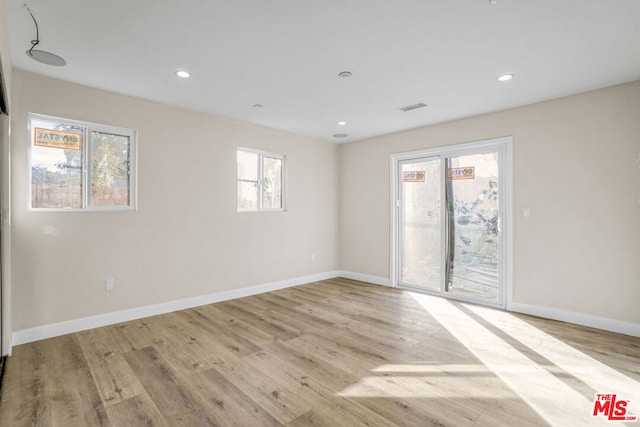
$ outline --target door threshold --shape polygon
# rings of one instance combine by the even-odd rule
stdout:
[[[411,292],[419,293],[444,299],[464,303],[472,304],[476,305],[500,310],[507,311],[506,305],[498,303],[493,304],[484,300],[476,300],[472,298],[465,298],[464,296],[460,295],[451,294],[445,295],[437,291],[430,291],[426,289],[415,287],[408,285],[397,284],[396,288]]]

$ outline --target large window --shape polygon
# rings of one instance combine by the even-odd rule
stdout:
[[[98,210],[128,210],[135,209],[135,183],[136,173],[135,166],[136,140],[134,131],[72,120],[63,119],[31,114],[29,118],[30,129],[31,207],[35,209]]]
[[[284,210],[284,180],[285,158],[281,155],[246,149],[237,149],[237,208],[238,212],[273,210]]]

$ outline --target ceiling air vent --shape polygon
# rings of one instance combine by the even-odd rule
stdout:
[[[428,106],[424,103],[422,102],[414,104],[398,108],[402,111],[405,112],[406,112]]]

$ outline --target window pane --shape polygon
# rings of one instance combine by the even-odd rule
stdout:
[[[498,189],[499,172],[498,151],[478,154],[447,158],[447,172],[446,191],[450,202],[449,215],[450,244],[451,252],[449,256],[447,292],[485,299],[489,301],[498,302],[500,297],[499,292],[500,269],[499,264],[500,242],[499,233],[500,229]]]
[[[237,150],[238,178],[239,180],[258,181],[258,155],[259,154]]]
[[[237,207],[238,211],[254,211],[258,210],[258,187],[257,182],[251,181],[244,181],[238,180],[238,190]]]
[[[401,196],[400,225],[399,231],[401,236],[400,250],[401,254],[401,263],[400,280],[402,284],[433,291],[439,291],[441,286],[441,234],[442,230],[441,213],[441,161],[439,157],[410,160],[401,163],[401,185],[400,192]]]
[[[118,135],[93,131],[91,135],[91,198],[90,204],[94,206],[130,206],[130,142],[128,136]]]
[[[237,200],[237,211],[254,211],[259,209],[258,202],[258,190],[259,186],[258,177],[258,160],[259,156],[255,153],[237,150],[237,173],[238,177]]]
[[[266,157],[263,157],[263,209],[278,209],[282,208],[282,159]]]
[[[31,168],[32,208],[82,208],[82,147],[84,131],[83,127],[39,120],[32,120],[33,137],[31,155]]]

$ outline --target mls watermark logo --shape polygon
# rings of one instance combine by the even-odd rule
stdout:
[[[636,421],[637,417],[634,415],[627,415],[627,408],[630,400],[618,399],[617,394],[608,393],[606,394],[596,394],[593,409],[593,417],[601,416],[605,417],[608,421]]]

